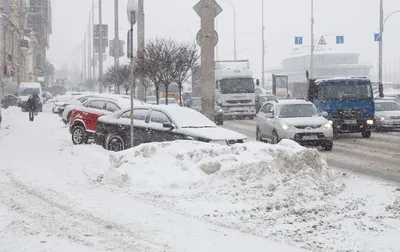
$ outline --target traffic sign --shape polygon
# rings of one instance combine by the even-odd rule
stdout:
[[[322,36],[318,43],[320,45],[326,45],[327,44],[323,36]]]
[[[295,37],[295,45],[302,45],[303,43],[303,37]]]
[[[379,42],[382,41],[382,34],[380,33],[375,33],[374,36],[374,40],[375,42]]]
[[[336,36],[336,44],[344,44],[344,36]]]
[[[203,11],[207,11],[207,6],[205,9],[203,6],[203,0],[200,0],[193,8],[196,13],[201,17],[203,16]],[[214,10],[214,18],[218,16],[223,10],[219,4],[215,1]]]
[[[219,38],[218,34],[214,29],[214,32],[210,34],[208,34],[204,32],[201,30],[200,29],[196,36],[196,40],[199,46],[202,47],[203,47],[205,39],[210,38],[212,39],[213,45],[214,46],[216,46],[218,42]]]
[[[95,38],[99,38],[100,36],[100,25],[94,25],[93,28],[93,37]],[[102,33],[102,37],[104,38],[108,38],[108,26],[107,24],[103,24],[102,27],[101,31]]]

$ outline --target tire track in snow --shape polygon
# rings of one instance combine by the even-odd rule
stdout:
[[[8,207],[10,211],[15,212],[30,219],[30,223],[39,227],[42,232],[46,232],[51,236],[61,237],[73,243],[79,244],[89,248],[100,249],[106,251],[138,251],[142,252],[165,251],[173,251],[168,245],[147,240],[141,231],[139,223],[130,224],[129,228],[123,225],[96,216],[92,213],[78,208],[74,203],[70,202],[57,193],[47,189],[45,192],[16,180],[12,175],[8,175],[4,174],[2,185],[4,189],[0,191],[0,201],[3,205]]]

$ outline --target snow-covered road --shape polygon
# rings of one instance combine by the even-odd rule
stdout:
[[[341,135],[335,140],[332,152],[323,152],[330,167],[338,169],[345,170],[389,181],[395,182],[400,184],[400,133],[373,133],[370,139],[363,139],[360,134],[345,134]],[[234,130],[246,135],[251,139],[255,140],[255,136],[256,124],[255,120],[233,120],[224,122],[224,127]]]
[[[33,123],[28,121],[27,114],[13,108],[3,112],[4,119],[0,134],[0,251],[14,252],[27,251],[75,251],[79,252],[124,251],[186,251],[190,252],[221,251],[245,252],[250,251],[305,251],[300,248],[318,252],[355,251],[376,252],[400,252],[398,240],[400,233],[400,190],[396,185],[341,173],[330,170],[321,154],[315,150],[303,148],[290,141],[284,141],[278,145],[251,143],[229,147],[192,142],[158,143],[144,145],[119,153],[111,153],[95,145],[73,146],[67,129],[46,105],[44,113],[39,114]],[[202,170],[215,169],[220,171],[207,176]],[[236,130],[242,129],[250,131],[248,125],[236,125]]]
[[[101,184],[102,174],[109,175],[109,153],[97,146],[73,146],[67,129],[59,120],[58,116],[52,114],[47,106],[46,111],[38,116],[33,123],[28,121],[28,115],[14,108],[3,112],[4,119],[0,133],[0,251],[15,252],[25,251],[29,252],[46,251],[62,252],[141,251],[262,251],[269,247],[274,251],[302,251],[261,238],[217,226],[194,218],[156,207],[134,198],[131,191],[120,187],[122,181],[109,181],[109,187]]]

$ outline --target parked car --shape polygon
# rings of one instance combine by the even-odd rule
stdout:
[[[375,102],[376,129],[378,131],[400,131],[400,103],[394,100],[386,99],[376,99]]]
[[[9,107],[14,106],[18,106],[19,98],[17,96],[10,94],[6,95],[1,99],[1,105],[0,107],[2,107],[6,109]]]
[[[88,143],[89,139],[93,138],[96,131],[96,126],[97,120],[100,116],[107,115],[122,109],[130,106],[130,100],[125,98],[115,99],[101,97],[97,97],[86,100],[80,107],[73,109],[70,117],[69,128],[70,132],[72,136],[72,141],[75,145],[84,144]],[[135,103],[140,105],[144,103],[136,99]]]
[[[168,98],[168,104],[170,106],[180,106],[175,98]],[[166,101],[167,99],[165,98],[160,98],[159,101],[159,105],[166,105]]]
[[[275,95],[271,94],[258,94],[255,99],[256,105],[256,113],[258,113],[260,109],[264,103],[264,102],[273,100],[277,100],[277,97]]]
[[[146,103],[153,104],[157,104],[156,96],[147,96],[146,99]]]
[[[257,115],[256,132],[256,137],[258,141],[264,141],[276,144],[282,139],[290,139],[304,145],[312,145],[321,146],[326,150],[332,150],[333,144],[333,133],[332,122],[327,120],[323,115],[319,113],[315,106],[309,101],[297,99],[286,99],[288,100],[267,101],[262,107]]]
[[[73,96],[69,95],[59,95],[54,98],[54,102],[52,110],[53,113],[58,114],[60,109],[65,108],[65,107],[73,98]]]
[[[224,113],[221,107],[217,104],[215,106],[215,111],[214,122],[218,125],[223,125],[224,119]],[[201,97],[194,97],[192,98],[191,98],[187,106],[199,112],[202,112],[201,103]]]
[[[134,108],[134,146],[144,143],[180,140],[191,140],[228,145],[247,142],[247,137],[237,132],[219,127],[213,122],[199,112],[189,108],[184,107],[159,105],[160,106],[146,105]],[[96,143],[109,150],[116,151],[120,151],[131,147],[130,122],[130,109],[125,109],[109,115],[100,117],[97,121],[96,134]]]

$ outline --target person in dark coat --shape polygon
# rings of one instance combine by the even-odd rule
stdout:
[[[27,101],[26,106],[29,113],[29,119],[30,121],[34,121],[34,117],[37,110],[37,107],[38,105],[36,96],[39,96],[35,93],[32,95],[31,95]]]

